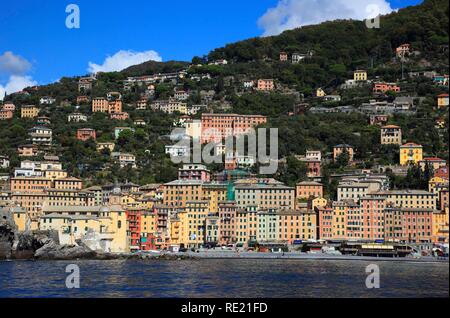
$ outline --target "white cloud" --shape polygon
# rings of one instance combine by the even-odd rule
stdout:
[[[112,56],[108,56],[101,65],[90,62],[89,63],[88,71],[92,73],[101,72],[107,72],[120,71],[130,66],[140,64],[150,60],[157,61],[162,61],[161,56],[156,52],[152,50],[141,52],[136,52],[129,50],[120,50]]]
[[[10,51],[5,51],[0,57],[0,73],[12,74],[15,75],[24,74],[31,69],[31,63],[22,57],[17,55]]]
[[[326,21],[338,19],[350,19],[363,20],[367,18],[372,18],[379,14],[386,14],[393,11],[387,0],[280,0],[275,8],[270,8],[258,21],[258,26],[264,30],[263,36],[277,35],[286,30],[295,28],[306,25],[317,24]],[[376,7],[377,12],[373,12]]]
[[[23,90],[24,88],[37,85],[37,82],[32,79],[31,76],[30,76],[11,75],[8,82],[4,86],[0,84],[0,100],[3,100],[5,93],[10,94]]]

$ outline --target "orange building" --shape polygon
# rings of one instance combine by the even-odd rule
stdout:
[[[361,232],[360,238],[363,240],[368,240],[372,241],[384,239],[384,215],[383,211],[386,206],[386,201],[384,198],[370,197],[365,197],[360,199],[360,234]]]
[[[272,79],[259,79],[257,82],[257,87],[256,89],[260,91],[271,91],[275,89],[274,80]]]
[[[303,181],[305,182],[298,183],[296,186],[296,193],[297,199],[310,199],[311,197],[316,198],[322,198],[323,196],[323,186],[321,183],[315,182]]]
[[[90,139],[96,140],[96,132],[94,129],[86,128],[81,128],[77,130],[77,134],[76,138],[79,140],[84,141],[86,141]]]
[[[433,214],[433,209],[404,208],[392,207],[388,206],[384,212],[385,219],[384,220],[385,225],[384,236],[386,241],[392,241],[408,243],[431,243],[433,240],[432,236],[433,234],[432,228]]]
[[[41,192],[52,187],[52,180],[50,179],[39,177],[15,177],[10,179],[10,186],[11,192],[29,192],[27,193],[36,192]]]
[[[278,240],[287,242],[288,244],[292,244],[296,241],[304,241],[316,239],[317,235],[316,230],[317,230],[316,221],[316,215],[313,211],[307,210],[282,210],[277,213],[279,218]]]
[[[174,207],[185,208],[187,202],[192,201],[197,201],[201,200],[203,196],[203,192],[202,188],[203,182],[195,180],[177,180],[164,184],[163,189],[163,204],[170,207]]]
[[[122,111],[122,102],[120,99],[112,100],[110,101],[105,98],[101,97],[97,98],[92,99],[92,111],[93,113],[98,112],[102,112],[111,114],[114,113],[121,113]]]
[[[409,44],[403,44],[396,48],[396,53],[397,57],[403,57],[409,54],[410,53],[411,45]]]
[[[5,120],[12,119],[14,114],[12,110],[1,109],[0,112],[0,120]]]

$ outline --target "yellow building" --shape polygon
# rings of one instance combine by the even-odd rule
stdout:
[[[199,247],[204,244],[205,232],[205,227],[206,219],[209,214],[209,201],[203,201],[188,201],[186,204],[186,220],[182,220],[188,223],[183,225],[186,230],[183,234],[188,236],[183,238],[187,241],[187,247]]]
[[[449,241],[449,209],[448,207],[443,211],[438,211],[433,213],[432,220],[433,227],[432,228],[432,241],[434,242],[438,242],[442,243],[444,242],[448,243]]]
[[[381,144],[384,145],[401,145],[402,143],[402,132],[401,127],[393,125],[389,125],[381,128]]]
[[[393,190],[389,191],[384,191],[372,193],[371,196],[378,198],[384,198],[386,201],[386,203],[392,203],[395,207],[400,208],[430,209],[432,210],[436,208],[436,203],[437,199],[436,195],[427,191],[419,190]]]
[[[250,207],[246,209],[237,209],[236,214],[236,226],[235,228],[236,242],[246,245],[250,242],[255,242],[257,237],[258,228],[257,211],[256,207]]]
[[[316,206],[317,208],[322,207],[326,207],[327,203],[328,203],[327,199],[323,198],[316,198],[312,200],[311,201],[311,210],[315,210]]]
[[[112,142],[98,142],[96,146],[97,151],[100,152],[105,149],[107,149],[111,152],[113,152],[115,147],[115,144]]]
[[[209,210],[212,212],[218,212],[219,210],[219,202],[226,201],[227,201],[227,195],[228,191],[227,186],[226,184],[216,184],[213,183],[209,184],[204,184],[202,187],[202,200],[206,200],[210,202]]]
[[[96,206],[90,207],[66,206],[64,207],[45,207],[44,214],[39,220],[39,230],[54,230],[58,232],[59,238],[61,244],[75,244],[78,239],[86,238],[86,235],[90,235],[96,239],[91,241],[91,248],[96,249],[100,249],[105,252],[118,253],[124,253],[129,251],[127,231],[127,221],[126,212],[119,206]]]
[[[10,208],[9,209],[10,213],[12,213],[13,219],[16,225],[19,232],[23,232],[29,230],[31,225],[31,221],[27,213],[26,209],[25,209],[21,207],[12,207]]]
[[[333,206],[332,223],[332,227],[331,231],[333,239],[338,240],[345,240],[347,237],[347,217],[349,213],[349,206],[342,201],[334,202]]]
[[[170,221],[170,234],[169,232],[170,239],[170,243],[180,245],[181,243],[181,222],[179,217],[178,216],[173,218]]]
[[[326,95],[325,91],[321,88],[318,88],[316,91],[316,97],[322,97],[326,96]]]
[[[449,186],[449,180],[438,176],[430,179],[428,185],[429,183],[429,192],[434,194],[437,195],[438,195],[438,189],[442,187],[438,187],[440,186]]]
[[[203,182],[195,180],[177,180],[164,184],[163,189],[163,205],[174,207],[184,208],[186,206],[186,202],[191,201],[195,201],[202,200],[203,196],[203,192],[202,188]]]
[[[147,210],[141,214],[140,223],[140,228],[141,238],[146,238],[157,237],[157,214],[150,210]]]
[[[422,145],[417,144],[413,143],[408,143],[401,146],[400,147],[400,165],[405,166],[405,165],[414,164],[418,164],[423,158],[423,149]]]
[[[26,106],[22,106],[21,109],[21,118],[34,118],[38,116],[39,112],[39,108],[33,105],[28,105]]]
[[[368,77],[367,75],[367,71],[363,70],[356,70],[354,73],[354,80],[357,81],[367,81]]]

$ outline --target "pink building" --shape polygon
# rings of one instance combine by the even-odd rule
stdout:
[[[407,243],[432,243],[433,210],[431,209],[405,208],[387,207],[385,211],[385,241],[393,241]]]
[[[211,180],[211,172],[207,169],[205,165],[197,164],[186,164],[181,168],[179,169],[178,174],[178,179],[181,180],[197,180],[201,181],[208,182]]]
[[[96,132],[94,129],[86,128],[82,128],[77,130],[77,139],[82,141],[86,141],[90,139],[96,140]]]
[[[269,91],[274,90],[275,86],[274,84],[274,80],[272,79],[259,79],[257,82],[257,90],[262,91]]]
[[[201,139],[202,143],[215,142],[219,142],[223,139],[229,136],[236,136],[236,135],[248,133],[250,129],[262,124],[267,123],[267,117],[260,115],[249,115],[227,114],[202,114],[202,137]]]
[[[237,206],[236,202],[232,201],[227,201],[225,202],[220,202],[219,205],[219,243],[223,245],[232,244],[236,243],[236,220]]]
[[[2,108],[3,110],[10,111],[15,111],[16,108],[14,104],[10,102],[5,102],[5,103]]]
[[[394,83],[375,83],[373,88],[373,92],[378,92],[385,93],[389,91],[396,92],[400,92],[400,87]]]
[[[373,241],[378,240],[384,240],[384,216],[383,211],[386,205],[385,199],[380,198],[368,197],[364,197],[360,199],[360,239]]]
[[[327,240],[331,240],[333,235],[333,209],[330,207],[318,207],[314,210],[316,210],[317,218],[317,237],[318,239]]]

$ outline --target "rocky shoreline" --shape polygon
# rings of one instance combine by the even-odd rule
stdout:
[[[54,231],[31,231],[22,233],[18,233],[17,228],[14,222],[11,218],[10,214],[0,213],[0,261],[5,260],[118,260],[141,259],[159,259],[168,260],[191,259],[196,257],[186,255],[141,253],[131,254],[116,254],[93,250],[86,244],[82,241],[77,241],[75,245],[61,245],[58,237],[58,233]]]

